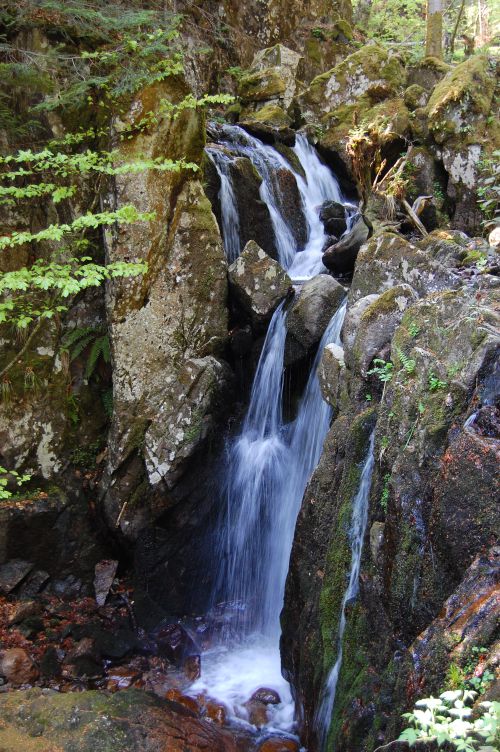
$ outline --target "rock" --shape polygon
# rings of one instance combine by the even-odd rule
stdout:
[[[238,94],[244,106],[241,119],[245,119],[246,105],[264,101],[280,107],[285,111],[289,109],[297,89],[297,81],[301,76],[300,68],[303,63],[301,55],[282,45],[278,44],[271,48],[260,50],[255,56],[249,71],[240,79],[238,87]]]
[[[409,86],[419,86],[430,94],[435,87],[447,74],[453,68],[443,61],[433,57],[426,57],[411,67],[408,72],[408,82]]]
[[[398,285],[387,290],[368,305],[360,316],[353,345],[345,350],[345,360],[349,368],[359,373],[365,378],[373,359],[379,355],[385,346],[389,344],[396,329],[400,323],[406,309],[417,300],[417,295],[410,285]]]
[[[227,721],[227,710],[225,706],[219,703],[210,700],[206,702],[204,713],[205,717],[213,722],[219,726],[224,726]]]
[[[25,650],[18,648],[11,648],[4,651],[0,656],[0,674],[4,676],[13,686],[19,686],[32,683],[38,678],[39,674],[38,670],[30,657]]]
[[[346,218],[345,207],[341,204],[335,201],[327,201],[322,204],[319,213],[319,217],[324,226],[326,233],[335,237],[338,238],[344,233],[347,227]]]
[[[185,628],[179,623],[161,625],[155,630],[152,635],[158,646],[158,650],[159,654],[165,657],[174,664],[180,666],[186,657],[191,656],[199,655],[199,649],[191,636]]]
[[[281,142],[289,145],[293,145],[295,140],[295,133],[291,128],[292,120],[280,106],[272,103],[269,103],[253,111],[245,110],[240,119],[239,124],[250,133],[265,141],[279,138]]]
[[[353,302],[349,301],[342,330],[342,341],[345,349],[349,350],[353,347],[358,327],[362,316],[365,310],[374,302],[379,298],[378,294],[372,293]]]
[[[40,661],[40,674],[45,679],[53,679],[58,678],[61,674],[61,666],[57,649],[51,646],[49,646],[45,651]]]
[[[236,752],[236,744],[232,736],[212,723],[195,717],[188,709],[176,703],[158,698],[140,689],[129,689],[111,694],[94,691],[61,693],[44,690],[31,690],[27,692],[0,695],[0,714],[2,721],[0,732],[0,746],[12,752],[24,752],[33,746],[33,736],[43,733],[43,744],[47,747],[64,750],[76,749],[80,752],[117,752],[121,750],[132,750],[136,752],[157,752],[161,749],[175,752]],[[19,716],[19,708],[21,704],[26,711]]]
[[[42,570],[34,570],[24,580],[19,589],[19,596],[22,598],[31,598],[37,595],[47,583],[51,576],[46,572]]]
[[[85,637],[79,641],[71,651],[69,651],[65,658],[64,663],[63,675],[74,677],[91,677],[102,674],[103,668],[100,659],[100,655],[95,640],[89,637]]]
[[[276,705],[281,703],[281,699],[278,693],[274,690],[266,687],[258,688],[251,696],[251,701],[255,701],[263,703],[266,705]]]
[[[436,261],[416,245],[395,234],[389,233],[382,233],[370,239],[359,252],[349,295],[351,301],[357,301],[368,295],[380,293],[398,284],[408,284],[420,296],[446,289],[457,288],[462,282],[450,269]]]
[[[106,688],[111,691],[125,690],[131,687],[142,676],[140,671],[129,666],[116,666],[109,670],[107,677],[107,683]]]
[[[261,728],[266,725],[269,721],[268,713],[266,704],[255,700],[248,700],[244,705],[246,709],[248,717],[248,722],[258,728]]]
[[[50,589],[52,593],[53,593],[62,599],[68,601],[73,600],[81,595],[82,588],[83,584],[81,580],[70,573],[66,578],[54,580],[51,584]]]
[[[95,572],[94,585],[96,600],[98,606],[103,606],[105,603],[117,571],[118,565],[118,561],[114,560],[102,560],[95,565]]]
[[[297,98],[305,120],[318,119],[323,115],[333,112],[340,107],[355,104],[362,96],[366,96],[374,104],[394,94],[405,83],[405,74],[398,57],[388,52],[377,44],[368,44],[347,57],[333,69],[315,78],[305,92]]]
[[[203,358],[185,360],[182,370],[179,370],[176,383],[172,385],[165,398],[159,405],[157,420],[147,429],[144,439],[144,453],[149,482],[153,488],[162,482],[171,490],[183,473],[192,455],[206,444],[224,412],[232,386],[232,374],[228,365],[211,356]]]
[[[488,237],[488,241],[491,246],[495,248],[496,248],[500,247],[500,226],[495,228],[489,233]]]
[[[302,285],[291,306],[286,319],[287,337],[285,348],[285,365],[289,365],[308,355],[319,342],[330,320],[339,307],[345,296],[345,289],[335,280],[327,274],[320,274],[307,281]]]
[[[377,567],[380,563],[380,555],[384,540],[385,523],[375,521],[370,528],[370,550],[373,562]]]
[[[329,344],[324,348],[318,372],[319,381],[323,398],[334,408],[337,409],[340,389],[344,374],[345,368],[344,349],[336,344]]]
[[[429,98],[429,93],[421,86],[417,84],[413,84],[406,89],[404,93],[404,101],[409,110],[413,111],[426,105]]]
[[[33,568],[33,564],[20,559],[13,559],[0,566],[0,593],[8,594],[16,588],[29,573]]]
[[[272,737],[265,740],[258,748],[259,752],[299,752],[299,745],[295,740],[279,737]]]
[[[287,294],[292,284],[291,280],[278,263],[269,257],[254,241],[250,241],[238,259],[230,266],[228,271],[231,290],[244,315],[250,319],[253,328],[258,331],[262,331],[271,318],[272,314],[279,304]]]
[[[9,625],[15,625],[20,623],[26,619],[40,615],[43,610],[42,606],[39,602],[33,601],[20,601],[15,607],[13,614],[9,617]]]
[[[200,716],[201,709],[197,701],[192,697],[183,694],[180,690],[174,688],[170,688],[166,693],[165,698],[170,701],[181,705],[186,708],[196,717]]]
[[[189,680],[193,682],[200,678],[201,674],[201,659],[200,655],[189,655],[184,659],[183,664],[183,669],[184,673]]]
[[[350,231],[337,243],[326,250],[322,258],[324,265],[333,272],[340,273],[352,272],[355,264],[358,252],[370,235],[370,229],[361,215],[355,222]]]

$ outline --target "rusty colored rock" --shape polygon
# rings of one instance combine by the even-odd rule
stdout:
[[[251,699],[244,704],[248,714],[248,722],[260,729],[268,723],[269,719],[266,705],[260,701]]]
[[[38,678],[39,672],[27,652],[20,648],[12,648],[5,651],[0,659],[0,674],[4,676],[12,685],[17,686],[26,684],[30,684]]]
[[[273,737],[264,741],[258,749],[261,752],[299,752],[299,744],[295,740],[277,737]]]
[[[197,701],[193,698],[187,695],[183,694],[180,690],[175,688],[172,688],[167,691],[165,695],[165,699],[174,702],[183,706],[193,713],[196,717],[200,715],[200,707]]]
[[[208,700],[206,704],[204,715],[205,717],[220,726],[225,726],[227,719],[227,710],[224,705],[211,700]]]

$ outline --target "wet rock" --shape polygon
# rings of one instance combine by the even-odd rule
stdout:
[[[327,201],[320,206],[319,217],[324,226],[326,233],[335,237],[338,238],[345,232],[347,226],[345,209],[343,205],[335,201]]]
[[[191,681],[195,681],[200,678],[201,674],[201,655],[190,655],[185,658],[183,662],[183,671],[187,678]]]
[[[324,349],[319,368],[318,374],[321,390],[323,397],[332,407],[337,408],[340,391],[341,386],[345,372],[345,362],[344,349],[336,344],[328,344]]]
[[[40,660],[40,674],[45,679],[55,679],[61,675],[61,665],[57,649],[51,646],[49,646]]]
[[[224,726],[227,721],[227,708],[223,705],[209,699],[206,703],[204,711],[204,716],[211,721],[219,726]]]
[[[85,637],[78,642],[75,646],[66,656],[64,662],[63,675],[70,677],[92,677],[102,674],[103,670],[98,649],[94,640],[89,637]]]
[[[98,606],[103,606],[105,603],[117,571],[118,565],[118,561],[110,560],[102,560],[96,564],[94,582],[94,586],[96,601]]]
[[[212,723],[195,717],[188,709],[176,703],[160,699],[139,689],[130,689],[110,694],[93,691],[62,693],[38,690],[0,696],[0,714],[2,721],[0,732],[0,745],[12,752],[26,752],[33,743],[33,733],[43,725],[43,744],[60,749],[77,749],[81,752],[108,752],[120,750],[133,750],[137,752],[157,752],[161,749],[175,752],[236,752],[236,744],[232,736]],[[26,711],[20,716],[18,711],[21,703]]]
[[[191,656],[199,655],[199,649],[191,636],[185,628],[180,624],[172,624],[160,625],[153,633],[153,637],[158,647],[159,654],[163,656],[176,665],[180,666],[186,657]]]
[[[200,715],[201,709],[198,703],[194,698],[184,694],[179,689],[171,688],[166,692],[165,699],[181,705],[189,711],[196,717]]]
[[[292,284],[291,280],[278,263],[269,257],[254,241],[250,241],[238,259],[230,266],[228,271],[231,290],[243,314],[249,318],[254,329],[261,331],[269,321],[275,309],[287,294]]]
[[[339,242],[327,249],[323,255],[322,259],[325,266],[332,271],[338,273],[347,273],[353,270],[359,250],[366,241],[370,235],[370,229],[361,215],[355,222],[352,228],[347,235],[339,240]]]
[[[304,283],[293,301],[286,319],[287,337],[285,348],[285,365],[289,365],[308,355],[319,342],[330,320],[339,307],[345,295],[345,288],[327,274],[319,274]]]
[[[0,593],[8,594],[16,588],[29,573],[33,568],[33,564],[21,559],[13,559],[0,566]]]
[[[299,752],[299,745],[295,740],[278,737],[272,737],[265,740],[259,747],[259,752]]]
[[[378,566],[380,563],[380,555],[384,540],[385,523],[376,521],[372,525],[370,529],[370,550],[373,562]]]
[[[106,688],[111,691],[125,690],[131,687],[142,676],[140,671],[130,666],[116,666],[109,670],[107,677],[107,681]]]
[[[20,648],[12,648],[4,651],[0,655],[0,674],[4,676],[13,686],[20,686],[26,684],[30,684],[36,680],[39,675],[39,671],[26,651]]]
[[[272,689],[267,687],[263,687],[258,689],[253,693],[251,697],[251,701],[257,701],[265,704],[266,705],[275,705],[280,704],[281,700],[279,693]]]
[[[246,709],[249,723],[259,728],[263,727],[269,722],[269,718],[266,704],[256,700],[250,700],[243,704]]]

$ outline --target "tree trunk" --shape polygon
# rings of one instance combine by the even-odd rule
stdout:
[[[430,56],[442,59],[443,55],[442,39],[443,31],[443,0],[428,0],[427,5],[427,23],[426,46],[426,56]]]
[[[455,43],[458,31],[463,15],[465,7],[465,0],[462,0],[461,4],[450,40],[449,49],[450,54],[452,57],[454,53]]]

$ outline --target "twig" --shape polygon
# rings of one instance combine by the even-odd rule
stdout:
[[[423,237],[427,237],[429,233],[428,232],[418,217],[415,213],[412,208],[404,198],[402,203],[410,219],[414,225],[421,233]]]

